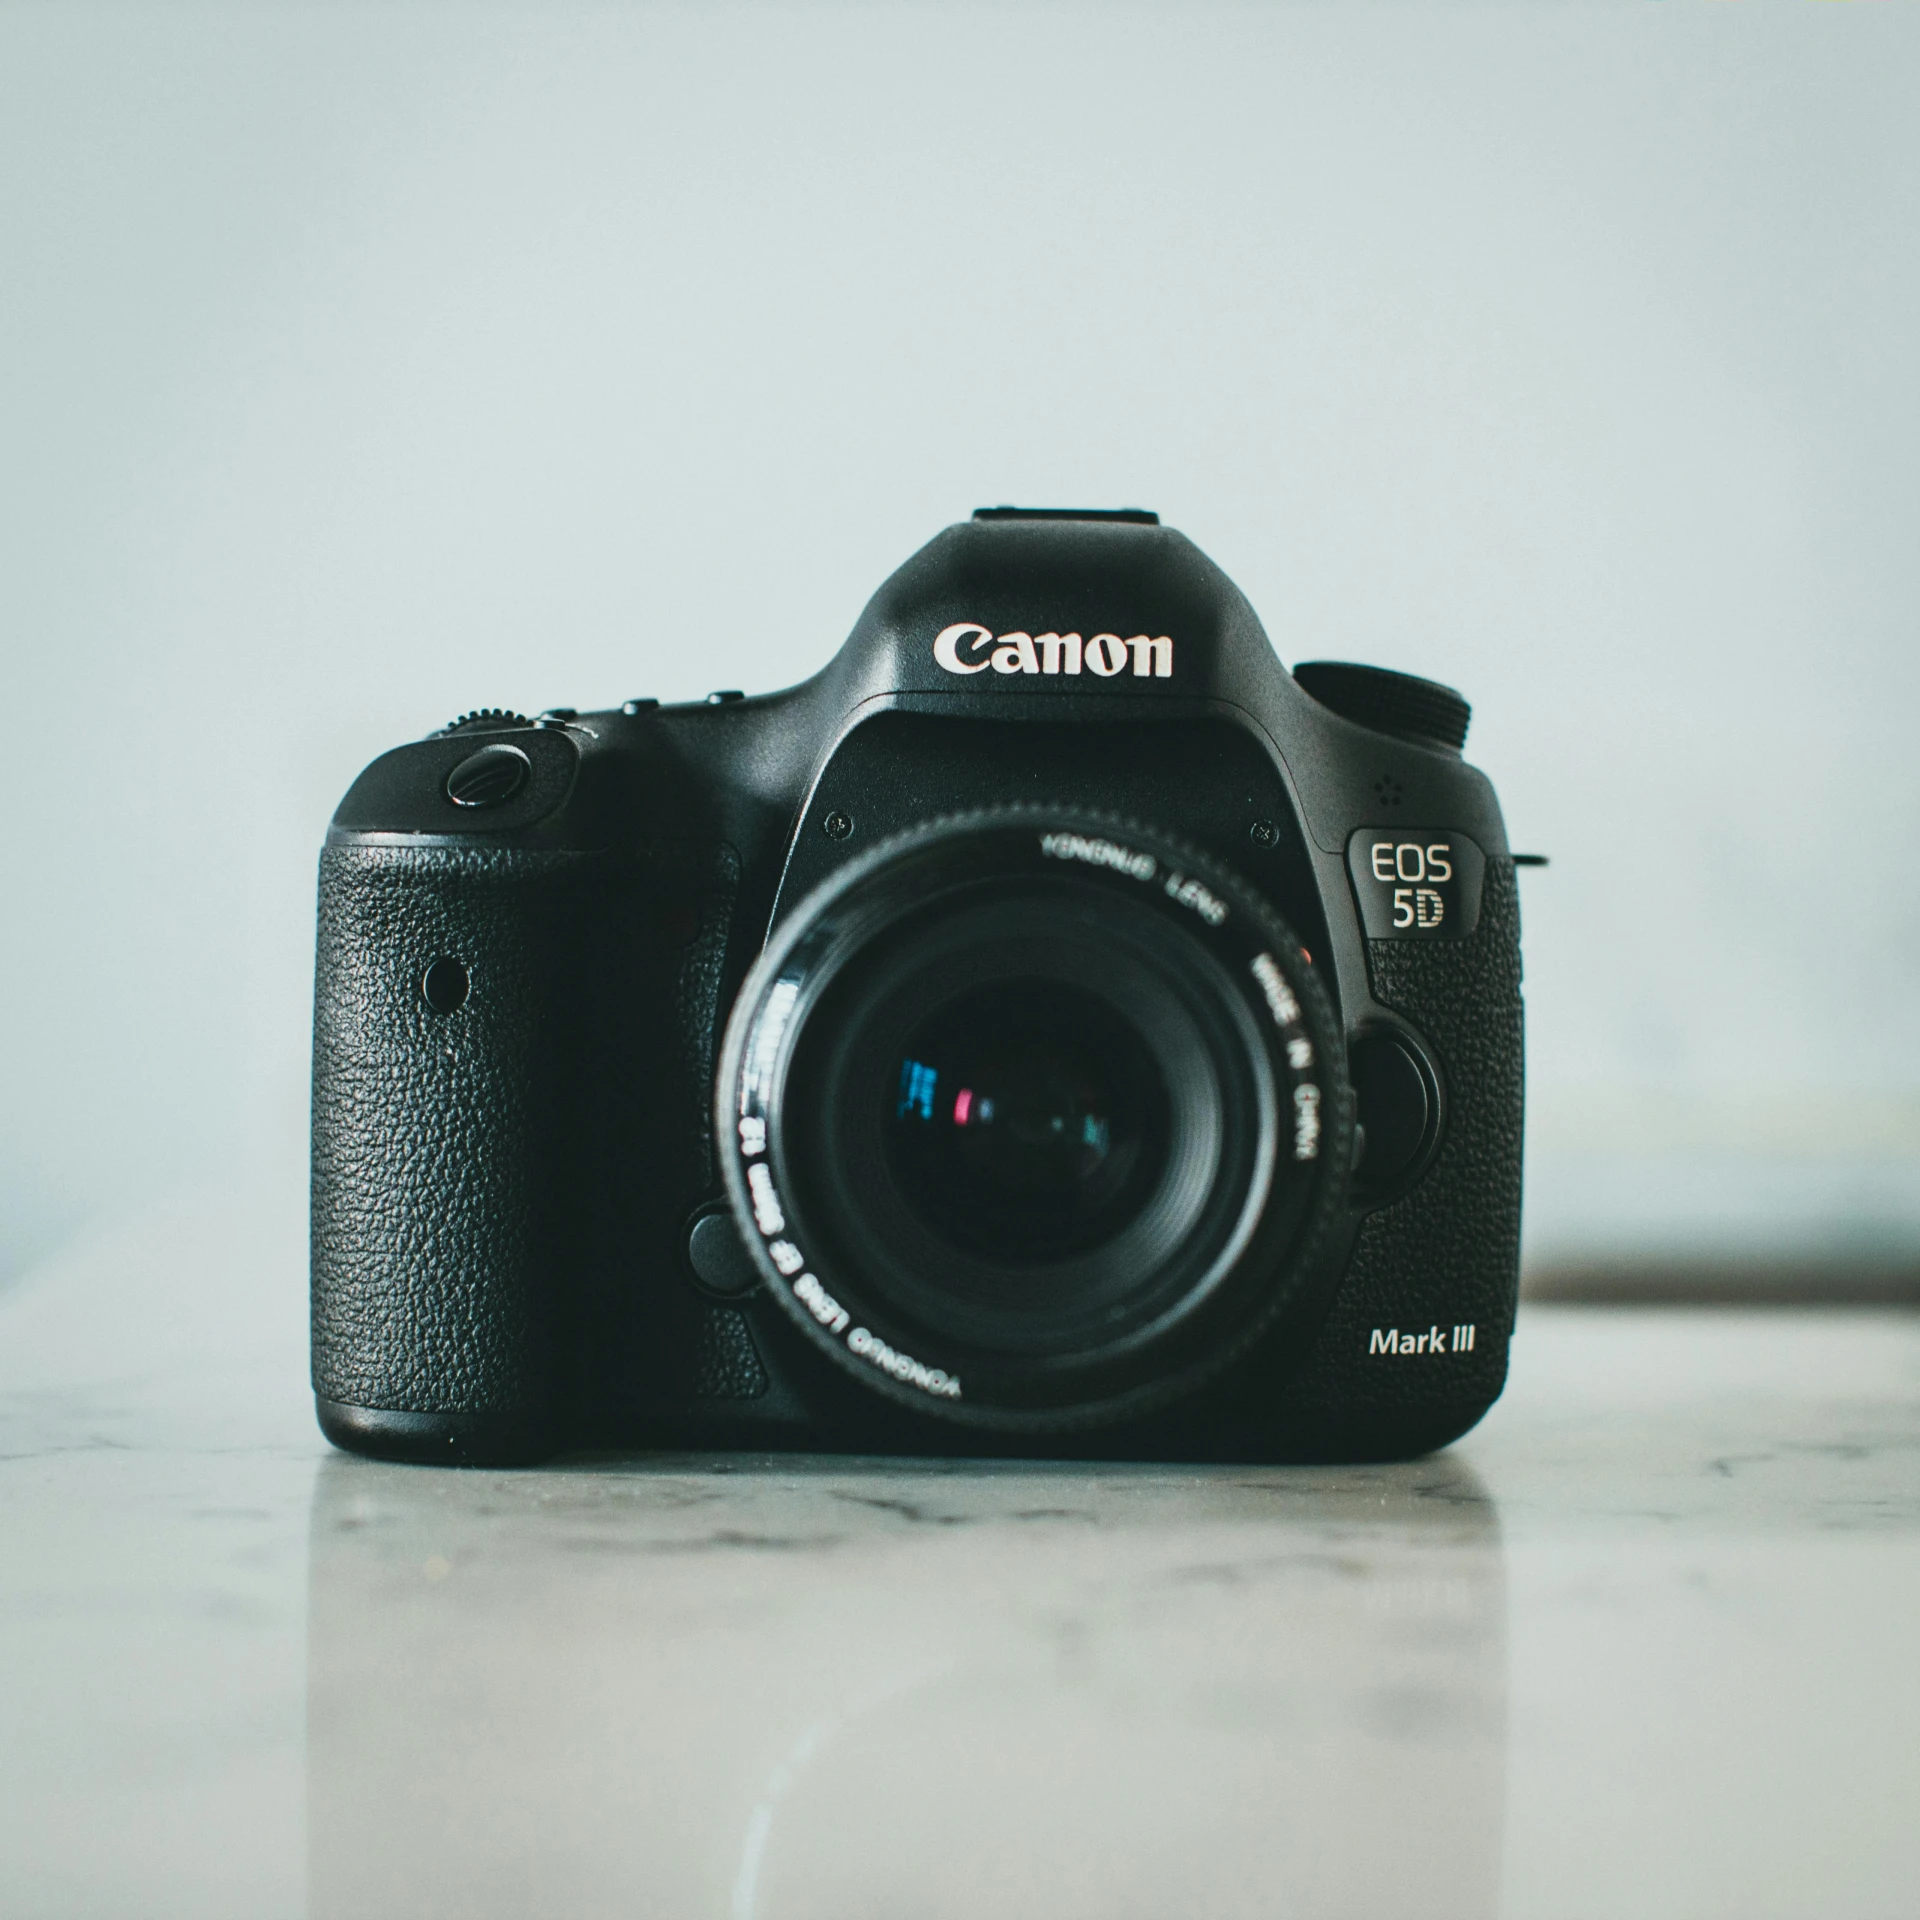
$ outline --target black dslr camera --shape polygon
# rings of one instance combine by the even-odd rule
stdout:
[[[1521,956],[1514,866],[1491,785],[1461,759],[1469,706],[1438,684],[1354,664],[1281,666],[1249,604],[1211,561],[1151,514],[995,509],[940,534],[886,582],[825,670],[783,694],[596,712],[478,713],[373,762],[341,802],[321,857],[313,1103],[312,1362],[321,1427],[341,1447],[402,1460],[506,1463],[569,1446],[664,1445],[1272,1460],[1407,1457],[1462,1434],[1501,1392],[1516,1298],[1522,1150]]]

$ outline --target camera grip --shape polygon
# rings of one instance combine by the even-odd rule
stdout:
[[[330,846],[321,857],[313,1077],[311,1225],[312,1367],[322,1426],[338,1444],[391,1457],[482,1460],[534,1457],[549,1447],[557,1252],[552,1229],[556,1034],[569,907],[584,856],[566,853],[352,843]]]

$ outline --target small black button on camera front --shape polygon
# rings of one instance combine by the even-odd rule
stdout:
[[[466,1002],[470,989],[470,976],[464,964],[452,956],[443,956],[434,960],[424,971],[421,981],[422,996],[429,1009],[437,1014],[446,1015],[455,1012]]]
[[[743,690],[733,689],[711,691],[706,697],[706,705],[725,705],[743,701],[745,697]]]
[[[1456,754],[1462,751],[1470,723],[1471,705],[1453,688],[1416,676],[1349,662],[1314,661],[1294,666],[1293,679],[1315,700],[1349,721],[1381,733]]]
[[[686,1246],[686,1261],[698,1284],[709,1293],[726,1298],[739,1298],[759,1286],[760,1278],[729,1212],[721,1208],[699,1213],[690,1226]]]
[[[518,794],[531,776],[531,764],[525,752],[506,744],[493,744],[479,750],[456,765],[446,779],[445,791],[450,801],[461,808],[481,809],[501,805]]]
[[[1438,1085],[1431,1069],[1404,1035],[1387,1027],[1362,1034],[1351,1049],[1350,1066],[1358,1102],[1358,1116],[1365,1144],[1356,1170],[1364,1186],[1377,1191],[1395,1186],[1413,1174],[1434,1143],[1439,1121]]]
[[[661,703],[657,697],[636,697],[623,702],[621,710],[624,715],[631,717],[656,710]]]

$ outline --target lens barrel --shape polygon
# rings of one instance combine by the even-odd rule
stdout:
[[[748,977],[732,1016],[719,1077],[717,1122],[729,1193],[772,1296],[814,1343],[873,1390],[950,1421],[1016,1431],[1076,1426],[1124,1417],[1191,1389],[1305,1299],[1342,1196],[1353,1122],[1336,1017],[1298,940],[1252,888],[1173,838],[1131,822],[1061,810],[1012,808],[951,817],[882,844],[801,903]]]

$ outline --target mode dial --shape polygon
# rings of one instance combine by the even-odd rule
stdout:
[[[487,730],[494,730],[531,725],[527,716],[504,709],[478,709],[464,714],[440,730],[440,736]]]
[[[1458,753],[1464,745],[1471,716],[1470,703],[1454,689],[1420,677],[1355,663],[1315,661],[1301,663],[1292,670],[1295,679],[1313,699],[1356,724],[1425,746]]]

